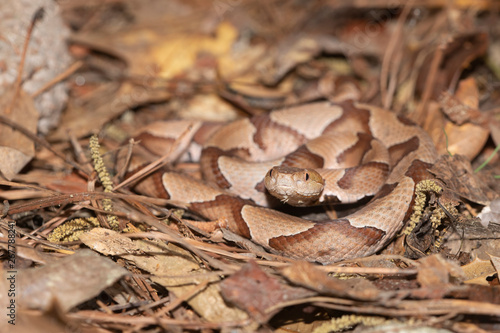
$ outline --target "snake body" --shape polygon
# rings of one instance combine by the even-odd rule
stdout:
[[[374,106],[350,102],[336,104],[321,102],[274,111],[268,114],[232,122],[215,131],[204,144],[200,160],[204,182],[173,172],[163,172],[152,177],[142,187],[142,192],[186,203],[190,209],[211,220],[222,219],[230,230],[263,246],[270,251],[290,257],[326,264],[345,259],[370,255],[378,251],[394,237],[411,213],[416,183],[432,176],[426,171],[436,160],[437,154],[430,137],[419,127],[389,111]],[[299,166],[315,170],[324,178],[324,188],[317,202],[354,202],[368,196],[375,196],[366,206],[346,217],[325,221],[310,221],[267,208],[273,202],[264,186],[264,178],[274,166],[291,167]],[[180,155],[185,149],[183,142],[189,142],[196,138],[200,124],[193,122],[179,122],[167,129],[168,123],[147,128],[139,137],[148,153],[160,150],[160,138],[167,140],[166,135],[181,135],[170,152]],[[306,172],[302,180],[309,180],[309,176]]]

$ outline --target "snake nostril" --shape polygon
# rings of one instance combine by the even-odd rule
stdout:
[[[269,177],[272,177],[273,172],[272,168],[269,172]]]

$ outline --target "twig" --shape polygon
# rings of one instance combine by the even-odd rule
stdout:
[[[167,152],[163,156],[151,163],[146,166],[132,176],[116,186],[114,188],[115,191],[137,180],[137,179],[141,179],[146,176],[151,174],[165,165],[172,162],[176,156],[172,156],[172,152],[176,151],[178,147],[181,143],[185,136],[189,134],[192,128],[190,125],[175,141]]]
[[[384,55],[381,70],[380,81],[381,97],[384,108],[389,108],[392,103],[392,99],[393,91],[395,87],[396,73],[391,74],[391,82],[388,90],[386,85],[388,80],[389,68],[391,65],[397,71],[396,67],[400,64],[401,56],[396,59],[399,61],[393,61],[393,54],[397,46],[400,42],[403,29],[403,25],[413,6],[414,1],[410,0],[405,5],[397,23],[394,34],[389,40],[387,50]]]
[[[93,171],[92,165],[85,155],[85,154],[81,146],[73,132],[69,131],[67,133],[68,137],[69,135],[70,142],[74,150],[77,162],[80,164],[84,165],[83,167],[87,170],[87,174],[89,174],[90,175]]]
[[[128,169],[129,164],[131,160],[132,155],[134,146],[137,142],[135,142],[133,138],[131,139],[130,139],[128,144],[127,147],[127,153],[125,161],[121,169],[122,170],[119,170],[117,177],[119,179],[124,179],[126,173]]]
[[[33,98],[33,99],[56,84],[62,81],[68,77],[81,67],[82,67],[83,63],[82,61],[78,61],[74,63],[68,68],[66,70],[55,77],[48,82],[38,90],[30,96]]]
[[[44,10],[43,7],[37,10],[33,16],[30,24],[28,28],[27,34],[25,38],[21,59],[18,67],[18,71],[16,80],[15,85],[15,92],[12,99],[10,105],[6,108],[5,113],[7,116],[11,113],[20,91],[22,80],[22,75],[24,68],[25,61],[28,47],[34,27],[39,20],[43,18],[44,14]]]
[[[14,205],[9,207],[8,214],[16,214],[37,209],[61,205],[65,205],[71,203],[75,203],[105,198],[114,198],[128,200],[141,200],[155,204],[164,205],[172,201],[164,199],[135,195],[128,195],[112,193],[96,192],[82,192],[78,193],[57,195],[28,202]]]
[[[68,248],[58,244],[52,243],[50,242],[33,235],[26,231],[21,228],[14,226],[14,228],[15,232],[33,240],[39,243],[49,247],[67,251],[72,251],[72,250]],[[10,228],[7,224],[5,220],[1,219],[0,220],[0,226],[1,226],[7,230]]]
[[[415,301],[411,300],[404,300],[382,306],[373,303],[361,302],[341,298],[317,296],[283,302],[274,305],[266,310],[267,314],[279,309],[290,306],[302,304],[311,303],[321,307],[349,312],[360,313],[374,314],[390,316],[414,316],[445,315],[451,313],[456,313],[491,316],[497,316],[500,312],[500,306],[496,304],[484,303],[473,301],[456,299],[426,300]]]
[[[166,236],[170,237],[170,241],[175,243],[179,245],[189,251],[195,254],[201,259],[208,263],[209,266],[216,268],[220,270],[227,271],[234,268],[231,265],[215,259],[205,253],[189,243],[186,240],[175,233],[169,228],[157,220],[157,219],[138,212],[132,212],[128,214],[128,218],[131,220],[143,222],[155,228],[166,235]]]
[[[440,64],[443,58],[444,49],[445,47],[445,43],[441,43],[437,48],[434,54],[424,86],[425,88],[422,94],[421,102],[419,104],[416,111],[416,115],[422,120],[426,118],[426,114],[420,114],[425,111],[427,114],[427,109],[426,107],[432,93],[433,87],[434,89],[435,80],[438,70]],[[418,120],[417,123],[421,123]]]
[[[248,325],[251,323],[251,319],[245,319],[237,321],[225,321],[211,323],[209,322],[198,322],[194,320],[182,320],[166,318],[158,318],[142,316],[142,317],[123,316],[120,314],[107,314],[92,310],[84,310],[69,314],[68,317],[74,320],[83,321],[87,323],[90,323],[103,325],[108,323],[115,325],[144,325],[142,326],[162,324],[167,325],[172,325],[172,327],[196,330],[207,329],[219,329],[229,327],[243,327]]]
[[[34,185],[30,184],[14,182],[3,180],[0,179],[0,185],[14,187],[22,188],[26,188],[36,190],[42,192],[47,192],[53,194],[53,195],[58,194],[58,192],[53,190]]]
[[[156,316],[161,317],[162,317],[168,313],[176,308],[184,302],[186,302],[196,295],[203,291],[207,286],[208,286],[209,282],[208,280],[202,282],[190,291],[178,298],[171,302],[159,311],[160,312],[155,313]],[[147,308],[152,308],[152,305],[158,302],[155,302],[147,306]],[[141,306],[139,309],[141,310],[146,308],[146,306]]]
[[[21,125],[9,119],[2,115],[0,115],[0,122],[20,132],[35,142],[44,147],[53,153],[60,158],[65,162],[83,173],[88,177],[89,175],[87,171],[82,167],[78,164],[66,158],[66,156],[52,148],[50,144],[44,139],[39,137],[35,134]]]

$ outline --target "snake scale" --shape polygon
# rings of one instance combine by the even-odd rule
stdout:
[[[172,171],[156,172],[136,187],[140,192],[186,203],[191,210],[210,220],[222,220],[228,229],[263,246],[271,252],[294,258],[327,264],[341,260],[370,255],[381,249],[402,229],[404,222],[411,214],[416,183],[431,178],[428,168],[435,162],[437,155],[434,144],[423,129],[389,111],[373,106],[349,101],[340,103],[320,102],[292,107],[245,119],[237,120],[212,131],[201,147],[200,163],[204,182]],[[366,197],[375,196],[366,206],[346,217],[324,221],[310,221],[266,207],[274,202],[264,185],[264,178],[274,166],[295,167],[299,166],[317,171],[324,179],[324,188],[317,202],[355,202]],[[135,138],[141,142],[137,158],[133,158],[130,168],[136,167],[141,159],[164,154],[167,150],[176,159],[188,150],[195,151],[193,144],[199,140],[202,123],[185,120],[155,123],[139,131]],[[307,171],[298,176],[299,183],[308,181],[310,176]]]

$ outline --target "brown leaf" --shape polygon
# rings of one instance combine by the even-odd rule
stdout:
[[[479,92],[476,81],[474,77],[470,77],[460,81],[457,90],[455,94],[456,97],[463,105],[468,107],[472,110],[477,110],[479,107]],[[479,116],[479,113],[475,112],[473,116]]]
[[[500,258],[499,256],[490,254],[490,258],[492,263],[495,268],[497,273],[497,277],[500,276],[499,271],[500,273]]]
[[[437,73],[432,92],[431,99],[437,99],[442,92],[447,90],[454,78],[475,59],[485,54],[488,44],[488,34],[481,32],[473,32],[455,36],[443,45],[435,47],[443,47],[443,57]],[[416,88],[419,93],[424,91],[427,78],[430,74],[431,65],[435,52],[430,52],[424,61],[416,83]]]
[[[209,53],[217,57],[226,55],[231,51],[231,47],[237,38],[238,32],[229,22],[222,22],[217,28],[213,35],[204,34],[173,33],[165,30],[165,26],[153,27],[149,24],[141,29],[131,29],[116,33],[91,32],[83,31],[73,36],[72,41],[106,53],[115,55],[124,60],[129,65],[128,72],[129,76],[170,79],[177,76],[194,67],[198,56],[203,53]],[[141,89],[135,95],[145,93]],[[143,38],[146,33],[148,38]]]
[[[496,194],[483,183],[474,173],[469,161],[464,157],[460,155],[448,156],[450,155],[442,155],[430,170],[438,178],[444,181],[449,189],[461,197],[476,203],[486,204],[497,196]]]
[[[439,153],[443,154],[447,153],[446,149],[447,147],[446,143],[447,141],[445,135],[444,128],[446,119],[444,114],[440,111],[440,107],[438,103],[434,101],[430,101],[427,106],[427,116],[422,126],[426,132],[430,135]]]
[[[82,242],[95,250],[105,254],[119,256],[134,264],[141,269],[151,273],[153,281],[163,286],[177,298],[185,297],[188,304],[206,320],[210,322],[240,320],[246,319],[246,314],[238,309],[228,306],[221,297],[219,291],[219,285],[215,283],[210,283],[218,280],[218,276],[210,275],[208,271],[200,268],[199,264],[193,257],[191,253],[172,243],[166,244],[160,241],[150,240],[133,240],[114,231],[101,228],[95,228],[81,237]],[[208,286],[192,295],[193,290],[197,289],[197,285],[208,284]]]
[[[488,121],[488,123],[491,135],[492,138],[495,143],[495,145],[500,145],[500,121],[494,117],[493,113],[489,118]]]
[[[338,297],[346,297],[358,300],[374,300],[378,299],[384,294],[385,297],[389,296],[378,289],[369,281],[363,278],[355,278],[344,280],[327,276],[327,274],[310,263],[306,262],[297,262],[292,265],[282,270],[284,276],[293,283],[315,290],[322,294],[332,295]]]
[[[443,92],[441,96],[439,101],[441,105],[441,108],[446,115],[454,122],[458,125],[461,125],[472,120],[478,119],[481,115],[479,111],[462,102],[461,101],[458,96],[454,96],[447,92]]]
[[[16,252],[17,260],[21,261],[22,260],[26,260],[29,262],[34,261],[34,262],[43,264],[49,262],[54,259],[46,253],[34,248],[30,246],[30,242],[28,240],[20,239],[16,239]],[[9,249],[9,241],[8,237],[0,237],[0,248],[4,249],[7,252]],[[20,267],[17,265],[15,266],[18,268]]]
[[[56,306],[48,311],[44,312],[39,312],[31,310],[20,310],[16,315],[15,325],[8,324],[9,328],[4,328],[0,323],[0,328],[2,332],[17,333],[27,333],[31,332],[48,333],[48,332],[55,333],[64,333],[70,331],[85,333],[84,324],[73,319],[71,319],[66,315]],[[105,333],[102,331],[98,333]]]
[[[441,298],[447,293],[452,285],[451,281],[452,276],[455,280],[459,281],[465,278],[464,273],[459,266],[452,262],[445,259],[439,255],[433,255],[431,256],[425,257],[419,260],[422,265],[418,267],[417,280],[421,287],[421,288],[412,292],[412,295],[416,297],[428,298],[432,298],[436,299]]]
[[[67,311],[79,304],[98,295],[103,289],[111,285],[120,278],[129,273],[125,269],[119,266],[114,262],[89,250],[82,250],[72,255],[51,263],[43,267],[23,270],[18,272],[16,282],[19,293],[17,299],[20,307],[33,309],[48,310],[55,301],[62,310]],[[6,279],[10,277],[7,271]]]
[[[496,198],[490,202],[488,206],[485,206],[481,212],[479,213],[477,217],[481,220],[483,225],[488,227],[490,223],[498,225],[500,225],[500,198]]]
[[[61,124],[54,132],[49,135],[50,140],[60,140],[68,137],[68,133],[72,133],[75,137],[79,138],[93,133],[98,129],[103,127],[105,123],[116,117],[127,110],[146,103],[164,101],[168,99],[171,94],[163,88],[151,87],[130,82],[125,82],[122,84],[113,84],[113,88],[108,90],[105,95],[98,95],[99,93],[95,93],[94,99],[100,100],[99,105],[81,105],[74,103],[69,105],[61,120]],[[85,117],[81,116],[85,113]]]
[[[258,66],[263,74],[261,79],[268,85],[275,85],[278,81],[282,79],[284,75],[299,64],[310,60],[321,52],[321,41],[318,39],[311,36],[305,36],[301,35],[297,37],[294,35],[285,40],[277,47],[271,50],[265,60],[261,63]]]
[[[500,286],[488,286],[484,285],[472,284],[463,289],[459,290],[452,291],[448,296],[460,299],[466,299],[479,302],[489,307],[493,304],[500,304]],[[494,312],[498,315],[499,311],[495,308]]]
[[[468,123],[459,126],[449,121],[444,127],[444,130],[447,136],[447,140],[442,140],[437,146],[438,152],[443,154],[448,152],[452,154],[459,154],[465,156],[470,160],[473,160],[483,148],[489,136],[489,130],[479,125]]]
[[[466,281],[464,283],[484,285],[489,285],[487,279],[488,277],[492,276],[495,272],[495,268],[492,264],[492,260],[483,260],[479,258],[475,258],[473,261],[466,265],[462,266],[464,272],[466,277]]]
[[[489,136],[490,131],[487,125],[486,117],[478,110],[479,100],[479,92],[475,80],[471,78],[460,81],[457,92],[453,95],[448,92],[443,92],[439,100],[440,108],[448,117],[452,122],[445,123],[444,119],[440,121],[439,125],[433,124],[433,128],[437,129],[433,136],[433,140],[436,144],[439,153],[443,154],[447,152],[464,155],[470,160],[476,157],[483,148]]]
[[[9,126],[0,123],[0,172],[7,180],[11,180],[34,156],[34,142],[23,134]],[[21,90],[17,96],[13,105],[9,108],[14,97],[14,89],[12,88],[5,92],[0,98],[0,114],[11,121],[20,125],[33,133],[36,133],[39,115],[34,105],[32,98]]]
[[[288,286],[278,281],[278,279],[267,274],[253,261],[251,261],[239,271],[223,281],[221,284],[221,293],[225,300],[244,310],[257,321],[260,323],[265,323],[275,314],[279,311],[279,309],[268,313],[267,309],[282,302],[296,299],[313,295],[313,292],[301,288]]]

